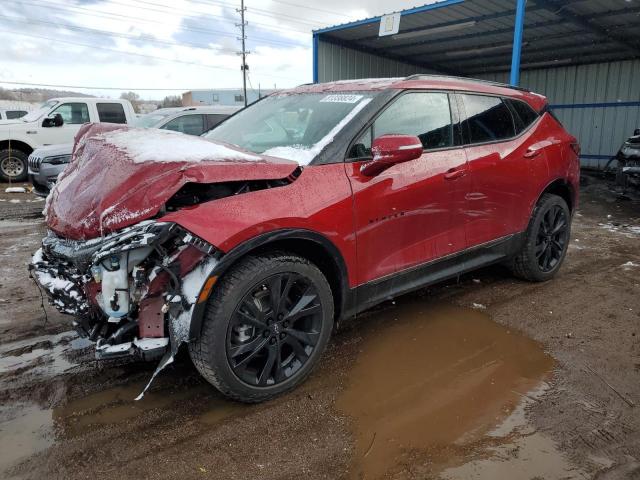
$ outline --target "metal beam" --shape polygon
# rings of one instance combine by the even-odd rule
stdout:
[[[312,66],[313,70],[312,73],[313,83],[318,83],[319,75],[319,70],[318,72],[319,64],[318,55],[319,43],[318,34],[313,32],[312,43],[312,56],[313,54],[312,60],[313,64]]]
[[[464,71],[464,64],[476,62],[480,62],[487,64],[496,59],[503,59],[507,57],[509,52],[505,50],[495,53],[481,53],[485,46],[478,47],[477,56],[472,50],[469,56],[464,56],[444,58],[444,57],[435,58],[429,55],[419,55],[414,58],[421,62],[429,62],[431,58],[442,66],[451,65]],[[556,45],[547,43],[546,46],[534,47],[538,41],[534,39],[528,39],[527,44],[522,46],[522,54],[527,56],[532,54],[553,52],[564,55],[565,50],[574,49],[580,47],[584,48],[588,46],[597,47],[610,46],[613,42],[609,40],[602,41],[588,40],[579,40],[560,45]],[[549,40],[557,37],[553,35],[548,38],[539,40]],[[569,41],[572,38],[568,37]]]
[[[561,2],[557,0],[535,0],[536,4],[541,6],[547,9],[555,15],[584,29],[590,31],[610,40],[617,42],[621,46],[633,52],[635,57],[640,57],[640,41],[630,38],[618,35],[601,26],[597,25],[588,19],[566,9],[566,2]],[[597,18],[602,15],[594,15],[593,18]]]
[[[510,77],[510,85],[518,85],[520,77],[520,62],[522,47],[522,42],[524,30],[525,8],[526,0],[517,0],[517,5],[515,19],[511,66]]]
[[[352,44],[346,41],[342,41],[336,38],[323,36],[321,40],[322,42],[329,43],[342,47],[374,55],[383,58],[389,59],[421,68],[436,70],[440,73],[456,76],[464,76],[463,74],[453,69],[445,67],[435,64],[418,62],[401,56],[391,54],[382,49],[378,49],[369,47],[365,47],[358,44]]]
[[[454,42],[462,40],[477,40],[483,37],[502,34],[508,34],[514,31],[511,27],[503,28],[479,33],[475,33],[446,37],[437,37],[432,39],[398,45],[385,46],[385,50],[400,50],[413,47],[425,45],[431,45]],[[582,17],[586,20],[592,20],[598,18],[603,18],[611,16],[640,14],[640,7],[627,7],[627,8],[616,10],[610,10],[600,13]],[[558,19],[526,24],[525,27],[529,33],[532,29],[555,26],[568,23],[566,19]]]

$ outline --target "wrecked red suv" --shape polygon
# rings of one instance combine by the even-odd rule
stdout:
[[[46,207],[48,234],[32,261],[31,272],[59,310],[74,315],[77,330],[95,341],[98,359],[132,355],[147,359],[163,357],[159,368],[170,362],[181,343],[187,343],[192,360],[201,374],[229,398],[255,403],[289,390],[305,379],[324,351],[335,323],[393,297],[498,261],[510,265],[517,276],[533,281],[549,280],[558,270],[568,248],[571,218],[577,203],[579,173],[578,144],[548,111],[545,97],[505,85],[450,77],[416,76],[403,79],[362,80],[309,85],[274,94],[233,115],[202,139],[165,131],[145,131],[109,124],[85,125],[77,136],[73,158],[51,194]]]

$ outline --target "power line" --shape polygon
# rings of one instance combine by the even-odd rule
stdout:
[[[204,64],[197,62],[192,62],[172,59],[134,52],[129,52],[96,45],[91,45],[55,38],[7,30],[3,30],[2,33],[9,33],[23,36],[43,39],[51,41],[69,44],[90,48],[103,50],[121,54],[136,56],[146,58],[190,65],[200,66],[198,67],[217,69],[221,70],[236,71],[234,68]],[[279,75],[269,74],[262,74],[269,77],[291,79],[288,77],[283,77]]]
[[[179,12],[184,12],[184,10],[157,3],[141,0],[137,0],[135,4],[130,4],[114,1],[116,0],[111,0],[111,3],[115,3],[141,9],[160,12],[161,13],[167,12],[169,10]],[[263,23],[261,22],[252,21],[252,24],[261,26],[261,27],[277,31],[281,31],[283,30],[276,25]],[[219,18],[225,20],[229,20],[228,18],[220,15],[217,15],[206,12],[197,11],[193,11],[193,13],[210,16],[215,18]],[[285,30],[302,33],[309,33],[311,30],[300,30],[289,27]],[[166,10],[161,10],[154,8],[139,7],[137,4],[142,4],[155,6],[164,8]]]
[[[255,15],[259,15],[279,19],[286,18],[294,20],[298,23],[306,23],[312,26],[326,26],[330,24],[329,22],[320,22],[322,21],[309,22],[306,18],[284,14],[276,14],[270,11],[254,7],[250,8],[249,12],[261,12]],[[217,0],[211,0],[207,1],[199,0],[187,0],[191,3],[193,3],[211,6],[212,5],[216,5],[223,6],[229,8],[235,7],[231,4]]]
[[[82,15],[103,18],[115,17],[117,19],[122,18],[156,24],[165,25],[169,25],[168,23],[144,18],[101,11],[94,11],[81,7],[74,6],[64,7],[59,4],[49,2],[46,0],[36,0],[41,3],[35,3],[22,1],[20,3],[35,6],[62,11],[68,13],[70,12]],[[235,33],[192,27],[180,27],[180,30],[198,33],[212,34],[231,37],[235,37]],[[266,43],[270,43],[276,45],[282,45],[300,47],[301,43],[294,43],[255,37],[255,39]],[[68,9],[82,10],[79,12]],[[19,1],[17,0],[8,0],[11,1]],[[87,11],[90,13],[83,13]]]
[[[0,18],[2,18],[21,23],[32,24],[38,23],[39,24],[50,25],[66,29],[103,35],[119,38],[141,41],[163,45],[178,46],[211,50],[211,46],[192,43],[188,42],[180,43],[161,40],[144,36],[139,36],[115,32],[84,27],[62,23],[51,22],[39,19],[23,19],[1,15]],[[235,53],[233,49],[216,49],[220,52]]]
[[[288,2],[283,0],[271,0],[275,3],[278,3],[298,8],[311,10],[343,17],[344,18],[350,18],[350,16],[340,12],[329,10],[303,5],[297,4],[292,2]]]
[[[106,90],[129,91],[187,91],[200,90],[196,88],[155,88],[113,87],[82,86],[74,85],[45,84],[37,83],[10,81],[0,80],[0,84],[17,85],[23,85],[37,87],[62,88],[69,88],[91,90]]]

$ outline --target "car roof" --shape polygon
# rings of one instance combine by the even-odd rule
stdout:
[[[217,106],[199,106],[177,107],[173,107],[163,108],[150,112],[151,115],[160,113],[161,114],[171,114],[183,112],[191,112],[221,114],[232,114],[243,108],[238,106],[231,106],[219,105]]]
[[[122,103],[126,100],[120,99],[115,99],[92,97],[55,97],[47,100],[46,101],[54,100],[60,102],[99,102],[118,103]]]
[[[274,95],[304,93],[319,93],[365,91],[375,92],[390,89],[400,90],[421,89],[447,90],[490,94],[515,98],[524,100],[537,110],[541,110],[546,104],[546,98],[542,95],[531,92],[523,88],[485,80],[451,76],[439,75],[420,74],[407,77],[343,80],[326,83],[307,84],[277,93]]]

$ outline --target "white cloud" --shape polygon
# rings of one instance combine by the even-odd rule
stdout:
[[[234,25],[239,19],[232,0],[219,0],[208,2],[200,0],[90,0],[3,0],[0,12],[0,56],[3,60],[0,80],[50,84],[117,87],[133,90],[140,88],[160,88],[179,89],[233,87],[241,85],[240,61],[235,51],[239,49],[238,32]],[[295,0],[246,0],[247,11],[250,78],[254,88],[288,87],[311,81],[311,29],[345,22],[411,6],[413,0],[351,0],[348,5],[338,0],[326,0],[320,4]],[[159,98],[177,91],[140,91],[143,98]],[[101,95],[119,96],[120,91],[99,90],[86,92]],[[90,30],[114,32],[114,35],[103,35]],[[195,44],[208,48],[194,48]],[[319,10],[335,11],[328,14]]]

